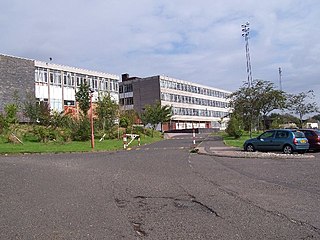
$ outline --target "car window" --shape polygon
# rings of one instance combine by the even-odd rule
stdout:
[[[274,137],[279,138],[288,138],[289,134],[289,132],[287,131],[277,131],[276,136]]]
[[[260,138],[265,139],[265,138],[269,138],[273,137],[275,132],[273,131],[267,131],[269,132],[264,132],[261,136],[260,134]]]
[[[312,137],[313,135],[311,131],[303,131],[306,137]]]
[[[305,136],[303,132],[297,131],[295,132],[294,133],[295,137],[298,138],[304,138]]]

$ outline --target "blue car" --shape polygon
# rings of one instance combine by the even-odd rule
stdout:
[[[266,131],[259,136],[255,138],[250,139],[246,141],[243,146],[245,151],[251,152],[258,151],[281,151],[286,154],[290,154],[294,152],[303,153],[307,152],[309,148],[308,140],[305,136],[303,132],[297,130],[281,129],[277,129],[275,130],[270,130]]]

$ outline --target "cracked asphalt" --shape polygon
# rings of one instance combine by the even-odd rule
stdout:
[[[190,153],[192,142],[191,134],[126,151],[90,153],[0,156],[0,239],[229,239],[320,239],[320,156],[316,153],[314,158],[302,159],[234,158],[220,157]],[[221,143],[198,134],[196,142],[206,148],[219,147]]]

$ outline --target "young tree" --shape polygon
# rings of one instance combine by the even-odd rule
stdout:
[[[114,101],[111,98],[110,94],[107,95],[99,94],[97,103],[96,112],[98,117],[98,121],[99,127],[104,131],[102,132],[108,131],[108,132],[112,131],[112,129],[118,116],[118,104]]]
[[[229,119],[228,125],[225,131],[228,135],[233,137],[237,139],[241,137],[243,133],[243,125],[241,117],[236,114],[237,113],[233,113],[229,115],[230,117],[230,121]]]
[[[155,103],[157,104],[151,105],[146,105],[145,108],[144,112],[142,113],[141,118],[142,121],[145,125],[149,123],[152,125],[152,130],[154,131],[158,123],[159,124],[160,122],[161,126],[161,132],[162,130],[162,124],[165,122],[169,121],[172,115],[172,107],[167,105],[163,106],[162,107],[160,102]]]
[[[308,114],[312,113],[319,112],[319,109],[316,102],[311,102],[313,103],[308,102],[308,99],[312,100],[314,99],[314,95],[313,90],[310,90],[306,92],[301,92],[297,94],[288,94],[287,101],[287,105],[286,107],[291,113],[299,115],[300,127],[302,127],[303,117]]]
[[[41,101],[39,102],[33,95],[29,94],[28,93],[26,101],[24,103],[23,111],[25,116],[28,118],[31,123],[38,123],[42,125],[48,125],[50,124],[51,116],[50,109],[48,103]]]
[[[121,111],[119,115],[120,115],[119,123],[120,127],[127,128],[132,128],[132,126],[137,119],[138,119],[138,115],[136,111],[132,110],[124,110],[126,111]]]
[[[13,124],[18,122],[17,114],[18,110],[18,106],[15,104],[7,104],[5,107],[5,120],[6,120],[8,124]]]
[[[75,96],[76,100],[78,103],[80,108],[85,116],[90,108],[90,86],[86,83],[79,85],[79,90],[77,91]]]

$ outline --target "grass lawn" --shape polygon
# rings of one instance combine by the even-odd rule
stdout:
[[[95,147],[92,151],[91,145],[91,141],[81,142],[74,141],[70,142],[62,143],[52,142],[44,143],[28,141],[25,141],[24,144],[15,144],[6,142],[4,138],[0,138],[0,154],[26,153],[48,153],[71,152],[79,152],[102,151],[107,151],[118,150],[123,149],[123,143],[122,139],[118,140],[119,139],[106,140],[99,142],[99,139],[95,139]],[[141,138],[141,145],[148,144],[158,141],[164,139],[159,136],[154,136],[154,138],[148,136],[142,135]],[[129,147],[136,146],[138,145],[138,141],[134,140]]]
[[[224,143],[228,146],[239,147],[239,148],[243,148],[243,143],[248,139],[250,139],[250,137],[249,133],[245,132],[243,134],[239,139],[235,139],[234,137],[230,137],[224,132],[220,134],[223,138]],[[256,137],[260,135],[263,132],[253,132],[252,135],[252,137]]]

